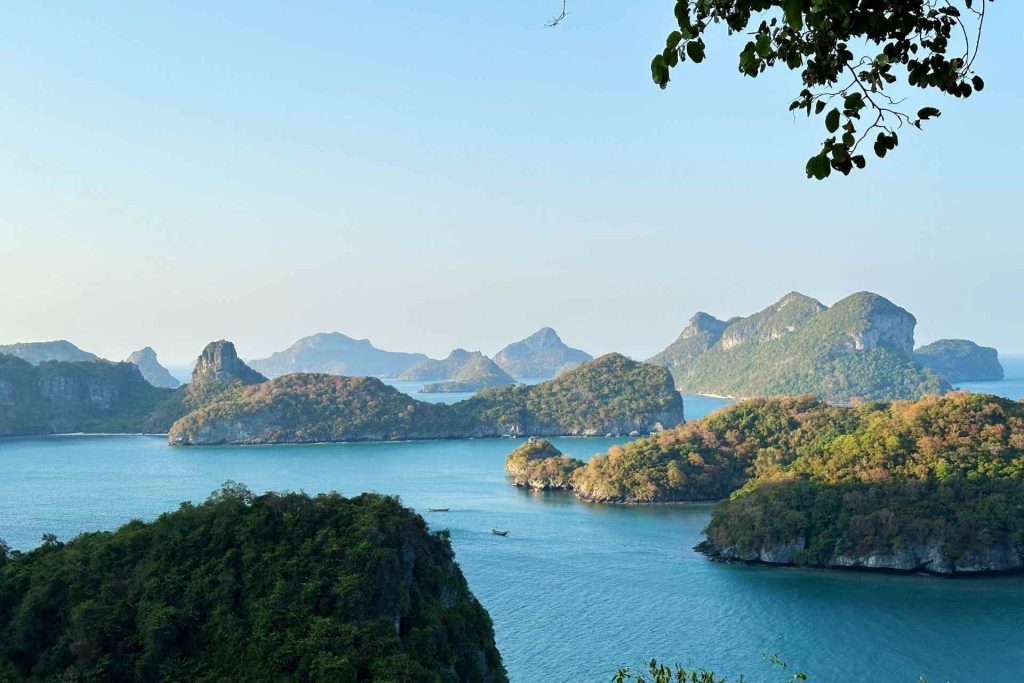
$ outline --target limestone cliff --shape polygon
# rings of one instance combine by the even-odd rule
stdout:
[[[192,375],[192,385],[222,384],[239,383],[245,385],[256,384],[267,381],[266,377],[251,368],[239,359],[233,343],[229,341],[219,340],[208,344],[199,356]]]

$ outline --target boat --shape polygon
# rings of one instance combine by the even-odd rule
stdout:
[[[446,512],[450,511],[450,508],[446,507],[444,508],[428,508],[428,511],[433,512]]]
[[[492,528],[491,533],[495,535],[502,536],[502,537],[507,536],[509,532],[508,530],[504,530],[504,531]]]

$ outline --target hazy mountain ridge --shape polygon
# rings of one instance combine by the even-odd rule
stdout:
[[[249,361],[249,366],[271,378],[296,372],[324,373],[351,376],[391,376],[429,359],[425,354],[387,351],[374,347],[368,339],[355,339],[341,333],[320,333],[301,338],[289,347],[268,357]]]
[[[552,377],[579,364],[592,360],[592,356],[584,351],[567,346],[552,328],[544,327],[523,340],[509,344],[494,355],[493,359],[497,365],[511,376],[520,378],[535,377]]]
[[[66,339],[42,342],[27,342],[4,345],[0,345],[0,354],[6,354],[20,358],[34,365],[49,361],[84,361],[88,362],[103,360],[101,357],[81,349]]]
[[[420,389],[425,393],[462,392],[477,392],[485,389],[516,384],[516,380],[498,366],[491,359],[481,355],[468,358],[459,368],[453,377],[448,381],[428,384]]]
[[[156,387],[176,389],[182,383],[171,375],[169,371],[158,362],[156,353],[152,348],[147,346],[130,354],[125,362],[131,363],[139,367],[140,372],[149,383]]]
[[[915,316],[875,293],[859,292],[843,299],[829,308],[809,297],[793,292],[758,313],[724,323],[705,314],[694,317],[678,340],[650,360],[670,369],[681,391],[736,396],[797,395],[809,392],[829,401],[844,402],[857,398],[870,399],[914,398],[930,393],[941,393],[951,388],[947,382],[912,357]]]

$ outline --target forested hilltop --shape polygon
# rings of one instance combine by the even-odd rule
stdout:
[[[722,321],[702,312],[695,315],[677,340],[649,361],[670,368],[680,391],[747,397],[811,393],[830,402],[845,403],[855,399],[885,400],[914,398],[951,389],[948,382],[915,359],[913,352],[915,316],[875,293],[861,292],[847,297],[829,308],[810,297],[794,292],[754,315]]]
[[[14,555],[0,542],[0,681],[406,681],[418,683],[501,683],[507,680],[495,642],[490,618],[468,589],[445,532],[429,532],[423,519],[390,497],[366,493],[348,500],[337,494],[254,494],[238,485],[225,487],[199,506],[188,503],[148,524],[136,520],[113,532],[89,533],[63,544],[48,536],[37,550]]]
[[[670,374],[661,367],[632,361],[618,354],[608,354],[549,381],[530,386],[510,386],[484,390],[472,398],[450,405],[420,402],[377,379],[368,377],[352,378],[321,374],[293,374],[238,389],[210,402],[178,420],[169,431],[169,443],[176,445],[311,442],[482,437],[531,434],[549,435],[638,434],[672,426],[683,420],[682,400],[673,387]]]
[[[1024,404],[982,394],[952,393],[911,402],[872,403],[851,407],[830,406],[811,396],[748,400],[698,420],[598,455],[566,476],[567,459],[524,461],[522,479],[550,483],[553,471],[580,498],[597,502],[642,503],[725,500],[714,512],[702,550],[717,559],[816,566],[923,571],[944,574],[1021,570],[1024,566]]]

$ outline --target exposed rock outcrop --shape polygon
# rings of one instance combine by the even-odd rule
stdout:
[[[584,465],[583,461],[564,455],[550,441],[536,437],[530,437],[526,442],[510,453],[505,462],[505,471],[515,486],[540,490],[565,490],[572,488],[572,474],[580,467]]]
[[[245,385],[250,385],[264,382],[268,379],[247,365],[238,357],[233,343],[225,340],[219,340],[208,344],[199,356],[192,374],[192,385],[197,386],[213,384],[222,384],[239,383]]]
[[[843,403],[856,399],[880,400],[917,397],[929,393],[940,393],[951,388],[945,380],[919,363],[912,354],[915,319],[911,314],[881,296],[868,292],[856,293],[827,308],[816,300],[793,291],[766,309],[747,317],[722,321],[703,313],[696,314],[676,341],[649,361],[670,369],[681,391],[743,397],[812,393],[828,401]]]
[[[948,554],[940,541],[924,544],[913,544],[890,549],[872,550],[859,554],[832,553],[824,562],[816,563],[812,566],[834,569],[852,569],[945,575],[970,575],[1024,572],[1024,544],[1010,545],[999,543],[983,550],[956,557]],[[718,546],[706,539],[694,547],[700,552],[717,561],[787,566],[805,565],[806,540],[798,537],[790,542],[745,551],[735,546]]]
[[[182,383],[174,377],[158,362],[156,353],[150,346],[133,352],[125,361],[136,365],[147,382],[156,387],[169,388],[177,388]]]

